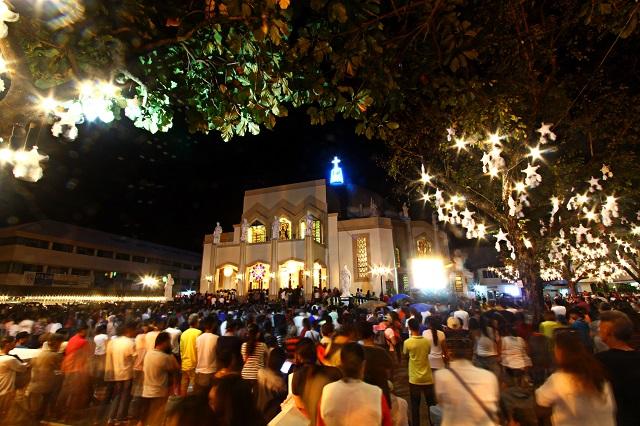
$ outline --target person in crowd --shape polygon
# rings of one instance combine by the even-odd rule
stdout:
[[[16,334],[15,339],[15,348],[22,349],[27,349],[29,348],[28,343],[30,335],[27,331],[20,331]]]
[[[438,369],[445,368],[445,357],[446,351],[445,334],[441,329],[441,323],[439,315],[433,315],[426,318],[428,329],[422,332],[422,336],[430,343],[429,362],[432,370],[434,371]]]
[[[0,338],[0,419],[5,418],[8,414],[15,397],[15,391],[16,373],[24,373],[27,369],[27,364],[22,362],[17,358],[8,354],[15,346],[15,338],[8,335]]]
[[[47,349],[43,349],[40,354],[31,361],[31,379],[27,387],[28,395],[28,406],[36,421],[41,421],[49,411],[53,401],[55,401],[54,395],[59,391],[62,381],[61,367],[63,356],[59,351],[64,338],[58,334],[50,334],[47,341],[48,345]]]
[[[526,342],[522,337],[516,335],[515,330],[512,325],[504,323],[500,333],[501,337],[501,349],[500,354],[501,358],[500,362],[503,368],[509,383],[523,386],[526,370],[532,366],[531,360],[528,354],[528,350]]]
[[[637,425],[640,419],[640,405],[637,401],[637,388],[640,381],[640,351],[633,349],[630,345],[634,330],[633,324],[627,315],[619,311],[602,311],[600,315],[599,335],[602,341],[609,349],[596,354],[596,357],[604,367],[611,382],[616,403],[616,417],[618,426],[626,426]]]
[[[463,305],[458,303],[457,310],[453,312],[453,317],[458,318],[462,323],[462,329],[464,330],[468,330],[469,328],[469,321],[470,317],[468,312],[464,310]]]
[[[585,316],[585,312],[582,307],[577,306],[570,311],[569,316],[569,325],[571,329],[577,332],[584,346],[590,351],[592,351],[592,346],[593,346],[591,337],[589,324],[587,322]]]
[[[86,338],[88,327],[85,322],[77,327],[76,333],[69,341],[65,348],[65,354],[61,367],[64,377],[60,393],[57,400],[56,409],[59,417],[65,420],[70,420],[81,416],[80,411],[87,406],[91,395],[90,388],[90,380],[89,361],[90,357],[93,352],[91,346]]]
[[[204,332],[198,336],[196,340],[197,361],[195,387],[198,391],[203,390],[208,391],[216,368],[216,359],[215,359],[217,343],[219,336],[213,333],[214,321],[212,317],[207,317],[200,322]]]
[[[555,316],[556,320],[566,317],[567,313],[567,311],[566,307],[560,304],[560,300],[558,299],[559,300],[554,299],[551,306],[550,311],[552,311]]]
[[[261,413],[257,410],[256,397],[250,383],[242,379],[239,374],[229,371],[222,375],[219,370],[216,374],[217,377],[209,393],[209,399],[208,404],[213,414],[212,418],[216,419],[216,426],[265,426],[266,424]]]
[[[180,370],[180,366],[171,352],[171,336],[165,332],[161,332],[156,336],[155,347],[146,353],[144,365],[144,381],[142,394],[143,402],[143,425],[162,425],[164,422],[164,414],[166,402],[169,395],[170,377],[175,375]]]
[[[267,347],[264,342],[259,341],[260,336],[258,326],[255,324],[250,324],[247,329],[248,333],[248,339],[241,347],[241,353],[244,364],[241,374],[243,379],[248,380],[254,388],[257,386],[257,377],[259,369],[264,368],[265,364],[265,356],[267,349]]]
[[[180,363],[180,336],[182,332],[177,326],[177,319],[175,316],[171,316],[167,322],[168,327],[164,331],[170,334],[171,338],[172,353]]]
[[[389,351],[396,354],[397,360],[400,361],[402,354],[398,347],[401,343],[401,334],[400,336],[401,324],[400,319],[397,313],[393,311],[390,311],[385,318],[385,324],[384,335],[386,340],[387,346]]]
[[[496,313],[492,314],[488,313],[481,317],[479,329],[474,332],[475,343],[474,352],[475,357],[474,362],[476,366],[483,368],[494,373],[496,377],[500,377],[500,355],[499,351],[501,347],[500,336],[498,329],[498,321],[495,317]]]
[[[232,320],[228,320],[228,325],[224,334],[219,337],[216,343],[216,360],[220,357],[222,353],[228,354],[232,359],[230,367],[233,371],[240,372],[242,368],[243,362],[241,352],[242,341],[235,335],[236,327],[236,322]]]
[[[555,330],[562,327],[562,325],[557,319],[554,313],[550,311],[546,311],[543,315],[543,320],[539,326],[539,332],[545,336],[549,341],[553,341]]]
[[[103,382],[105,369],[106,347],[109,338],[106,332],[106,324],[101,324],[96,327],[96,333],[93,338],[94,346],[94,353],[92,361],[92,375],[96,386],[101,386]]]
[[[439,370],[435,372],[435,396],[442,415],[441,426],[473,425],[478,426],[494,426],[500,424],[498,415],[500,394],[497,376],[491,372],[475,366],[471,363],[474,345],[471,339],[464,337],[455,337],[447,339],[447,356],[449,360],[449,368]]]
[[[365,362],[364,382],[377,386],[381,388],[389,406],[392,407],[391,398],[391,394],[389,385],[394,367],[393,360],[387,351],[381,347],[374,344],[374,339],[373,324],[362,321],[358,323],[358,332],[362,343],[365,356]]]
[[[195,385],[195,371],[197,364],[197,356],[196,341],[202,332],[198,328],[199,317],[195,313],[190,315],[188,321],[189,329],[183,332],[180,337],[180,343],[181,371],[182,375],[181,380],[180,394],[184,396],[187,394],[189,387]]]
[[[411,318],[408,324],[410,332],[410,337],[404,342],[403,353],[407,355],[409,359],[408,364],[409,386],[411,405],[411,413],[412,425],[420,426],[420,406],[422,394],[425,397],[428,410],[430,406],[435,404],[433,380],[429,357],[431,346],[430,342],[420,334],[420,321],[416,318]]]
[[[109,385],[109,394],[111,400],[107,418],[109,424],[119,422],[123,422],[127,418],[129,405],[131,398],[131,391],[134,374],[134,362],[137,354],[135,346],[136,326],[136,322],[130,322],[116,329],[116,336],[107,345],[105,363],[105,380]]]
[[[294,373],[290,376],[291,390],[296,407],[309,419],[311,425],[315,425],[317,420],[317,409],[324,386],[340,379],[343,376],[338,368],[330,366],[321,365],[316,362],[316,356],[315,345],[310,339],[304,338],[297,343],[295,350],[295,368]]]
[[[343,375],[342,379],[328,384],[323,388],[319,406],[317,424],[321,426],[344,426],[356,424],[391,426],[391,415],[387,401],[379,387],[364,382],[365,358],[364,349],[357,343],[352,342],[344,345],[340,353],[340,369]],[[415,320],[415,324],[419,331],[419,322]]]
[[[612,426],[616,425],[614,397],[604,369],[583,343],[582,337],[575,331],[557,333],[554,349],[558,370],[549,376],[545,383],[535,391],[535,396],[538,406],[551,410],[551,421],[554,426]]]

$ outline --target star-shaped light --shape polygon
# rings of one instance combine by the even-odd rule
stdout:
[[[611,171],[609,166],[605,164],[604,163],[602,167],[600,170],[602,174],[602,178],[603,180],[607,180],[609,178],[613,177],[613,173]]]
[[[592,176],[587,182],[590,186],[589,190],[590,192],[594,192],[597,190],[601,190],[603,189],[601,185],[599,183],[599,179]]]
[[[543,152],[539,146],[534,146],[536,147],[530,147],[529,150],[530,151],[528,155],[532,158],[533,161],[542,159],[542,152]]]
[[[633,225],[631,232],[632,234],[637,236],[640,235],[640,226],[638,225]]]
[[[517,182],[515,185],[515,190],[520,193],[526,191],[526,186],[524,182]]]
[[[476,233],[479,239],[480,238],[484,238],[486,234],[486,226],[482,223],[478,223],[476,229]]]
[[[540,133],[540,143],[545,143],[549,140],[554,141],[556,140],[556,135],[551,130],[552,125],[553,127],[553,123],[551,123],[547,124],[543,122],[540,128],[535,131],[539,133]]]
[[[425,170],[423,163],[421,166],[421,177],[420,179],[423,184],[426,184],[430,182],[432,178]]]
[[[499,145],[501,144],[501,140],[505,138],[505,136],[500,135],[498,131],[494,132],[496,133],[490,133],[487,135],[489,143],[492,145]]]
[[[455,146],[459,153],[461,150],[465,150],[468,143],[464,138],[457,138],[456,136],[455,141]]]

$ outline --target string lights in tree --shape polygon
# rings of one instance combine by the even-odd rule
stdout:
[[[521,278],[523,261],[535,265],[536,275],[546,281],[563,279],[573,283],[586,278],[598,281],[609,281],[621,277],[632,263],[620,254],[636,255],[638,250],[617,235],[616,228],[626,220],[620,214],[617,197],[604,191],[603,183],[612,178],[613,173],[607,164],[600,169],[602,176],[590,176],[581,191],[573,187],[568,195],[558,194],[549,198],[549,216],[543,219],[538,217],[534,220],[527,216],[531,207],[530,198],[543,181],[541,170],[544,164],[544,154],[554,150],[546,147],[557,140],[551,123],[543,123],[536,131],[538,138],[532,145],[522,144],[522,138],[512,137],[496,131],[475,138],[458,135],[454,128],[447,129],[447,140],[458,155],[468,155],[472,162],[479,160],[480,169],[489,182],[499,185],[499,202],[494,203],[479,191],[453,184],[446,176],[435,173],[421,164],[420,179],[422,199],[433,204],[440,222],[464,228],[466,239],[490,237],[497,252],[506,251],[505,266],[498,274],[512,283]],[[483,218],[492,222],[491,233],[483,222]],[[640,225],[633,230],[640,236]]]

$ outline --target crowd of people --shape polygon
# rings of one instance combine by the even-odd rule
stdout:
[[[588,295],[566,299],[559,296],[545,299],[546,306],[541,319],[516,304],[468,300],[444,301],[431,305],[405,300],[374,309],[363,309],[354,304],[335,303],[331,292],[309,303],[293,298],[273,303],[260,296],[240,304],[234,294],[196,294],[164,304],[119,303],[56,305],[24,304],[0,305],[0,417],[3,425],[35,425],[44,420],[66,424],[127,425],[319,425],[540,425],[637,425],[640,421],[640,405],[634,402],[635,389],[640,380],[640,356],[636,339],[639,328],[639,307],[635,298]],[[408,392],[403,391],[400,377],[406,377]]]

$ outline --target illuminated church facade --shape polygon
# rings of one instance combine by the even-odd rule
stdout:
[[[350,276],[350,290],[353,295],[358,288],[379,294],[382,286],[386,294],[392,290],[402,292],[417,285],[411,266],[412,259],[438,257],[449,263],[450,256],[447,235],[432,222],[410,219],[407,208],[397,209],[376,193],[354,185],[344,183],[341,169],[337,172],[339,159],[334,159],[329,183],[323,179],[245,191],[242,216],[232,231],[224,232],[218,223],[213,233],[205,235],[204,240],[200,292],[214,292],[219,289],[235,289],[241,297],[252,289],[268,290],[270,297],[276,297],[282,288],[303,288],[306,297],[310,297],[314,287],[340,288],[340,272],[347,268]]]

